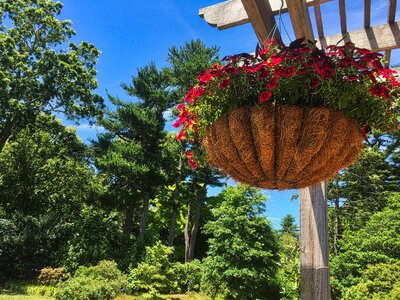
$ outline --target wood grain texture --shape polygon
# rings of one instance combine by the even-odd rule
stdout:
[[[395,23],[376,26],[359,30],[352,31],[347,33],[338,34],[324,38],[319,40],[319,46],[327,47],[327,45],[336,44],[341,40],[343,40],[338,44],[343,44],[350,41],[354,43],[357,47],[370,49],[374,51],[383,51],[392,49],[400,47],[400,22],[395,22]]]
[[[326,194],[326,182],[320,182],[322,183],[306,188],[300,190],[300,240],[301,246],[300,261],[301,283],[301,299],[308,300],[330,300],[329,265],[329,253],[328,230],[327,205]]]
[[[364,0],[364,28],[366,28],[370,27],[370,23],[371,7],[371,0]]]
[[[339,6],[340,18],[341,32],[343,33],[347,32],[346,12],[345,7],[345,0],[339,0]]]
[[[395,0],[389,0],[388,13],[388,23],[392,23],[395,22],[396,8],[397,1]]]
[[[305,37],[310,40],[314,40],[314,37],[309,12],[307,4],[305,0],[288,0],[286,1],[292,25],[296,38],[301,38]]]
[[[391,54],[391,50],[386,50],[384,56],[385,54],[385,57],[387,61],[388,62],[385,62],[384,66],[386,67],[384,68],[389,68],[390,66]]]
[[[268,40],[274,37],[275,39],[281,40],[280,34],[276,27],[276,24],[272,10],[268,0],[242,0],[243,7],[244,7],[259,41],[262,45]]]
[[[206,7],[199,9],[199,16],[205,20],[209,25],[216,27],[221,30],[233,27],[247,23],[251,22],[250,21],[245,9],[242,4],[241,0],[228,0]],[[273,15],[278,15],[281,5],[281,0],[271,0],[269,1]],[[315,5],[317,1],[315,0],[307,0],[307,4],[310,6]],[[286,14],[287,10],[286,2],[284,0],[284,5],[281,12]],[[319,0],[320,3],[329,2],[333,0]]]
[[[324,37],[324,33],[322,19],[320,5],[319,1],[316,1],[315,5],[314,6],[314,10],[316,22],[318,33],[319,38],[323,38]]]

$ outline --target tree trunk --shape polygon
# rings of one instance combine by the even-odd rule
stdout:
[[[149,199],[150,197],[148,192],[145,192],[143,195],[143,209],[140,222],[139,239],[143,239],[144,238],[147,220],[149,207]]]
[[[182,174],[181,175],[182,167],[182,157],[180,156],[178,168],[178,174],[177,178],[175,182],[175,188],[172,201],[173,201],[171,218],[170,221],[169,231],[168,242],[168,246],[172,247],[174,243],[175,232],[176,228],[176,222],[178,210],[178,206],[177,201],[179,194],[179,190]]]
[[[123,229],[123,233],[128,236],[132,233],[133,227],[133,220],[134,206],[133,201],[130,201],[125,211],[125,219]]]
[[[176,226],[177,213],[178,209],[178,206],[175,202],[172,207],[172,213],[170,221],[169,233],[168,240],[168,246],[172,247],[174,243],[174,239]]]
[[[185,224],[184,232],[185,248],[185,262],[188,262],[190,247],[190,237],[189,232],[191,213],[191,202],[189,201],[188,205],[187,216]]]
[[[329,254],[328,231],[327,205],[326,194],[326,183],[323,182],[314,186],[306,188],[300,190],[300,238],[301,248],[300,261],[301,283],[301,299],[306,300],[330,300],[329,269]]]
[[[200,223],[201,205],[202,201],[204,201],[206,197],[206,185],[204,185],[199,192],[196,197],[195,214],[194,222],[192,228],[190,242],[190,246],[189,250],[188,261],[192,261],[194,259],[195,243],[196,245],[197,234],[199,229]]]
[[[339,208],[339,199],[337,196],[334,201],[334,206],[335,204],[334,211],[334,233],[333,248],[333,252],[334,256],[337,256],[338,255],[339,247],[339,229],[340,225]]]
[[[1,153],[6,143],[11,136],[12,134],[13,125],[13,121],[11,117],[6,120],[3,128],[0,133],[0,153]]]

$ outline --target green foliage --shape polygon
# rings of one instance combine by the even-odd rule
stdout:
[[[67,273],[65,268],[64,267],[54,268],[48,267],[40,270],[40,275],[39,273],[38,280],[39,284],[44,285],[53,285],[53,286],[64,280],[68,277],[68,273]]]
[[[344,295],[343,300],[391,300],[400,298],[400,260],[393,264],[382,264],[370,265],[363,271],[361,276],[359,279],[357,284],[349,288]]]
[[[202,277],[204,269],[202,264],[199,260],[195,259],[191,261],[184,263],[174,263],[174,267],[177,278],[177,282],[179,286],[179,292],[184,293],[199,292],[200,290]]]
[[[35,296],[54,297],[55,297],[58,291],[58,289],[56,286],[30,285],[28,286],[27,287],[26,292],[28,295]]]
[[[107,212],[92,206],[85,205],[75,219],[75,229],[73,235],[67,240],[66,253],[63,258],[63,262],[69,271],[74,271],[81,265],[92,265],[97,263],[101,260],[113,258],[116,256],[116,247],[120,245],[122,233],[118,216],[116,212]]]
[[[33,123],[38,115],[43,112],[48,113],[55,111],[62,112],[69,118],[93,117],[99,113],[103,106],[103,99],[99,96],[92,93],[97,87],[95,64],[100,53],[93,45],[86,42],[77,45],[68,41],[75,33],[71,26],[71,22],[66,20],[58,20],[63,4],[46,0],[5,0],[0,2],[0,126],[0,148],[1,150],[9,137],[28,125]]]
[[[85,160],[85,147],[77,136],[75,131],[62,125],[61,122],[50,116],[40,115],[33,124],[15,134],[0,154],[0,213],[0,275],[13,278],[17,277],[36,276],[35,271],[50,265],[63,265],[64,252],[74,232],[80,229],[76,221],[80,218],[80,212],[84,203],[90,202],[101,193],[100,182]]]
[[[118,295],[124,294],[129,292],[128,288],[129,284],[127,277],[122,272],[118,270],[116,263],[112,261],[101,261],[96,266],[86,267],[80,267],[74,276],[59,285],[59,290],[56,295],[56,300],[82,300],[113,299]]]
[[[7,214],[11,214],[16,211],[29,215],[38,216],[49,211],[56,213],[66,213],[65,208],[73,211],[78,208],[81,202],[87,201],[95,185],[94,173],[84,162],[85,148],[73,129],[65,127],[61,122],[50,116],[40,115],[32,126],[22,130],[11,139],[5,148],[0,154],[0,172],[2,176],[0,183],[0,204]]]
[[[173,264],[170,260],[170,258],[173,253],[173,247],[164,246],[159,240],[153,247],[146,247],[146,252],[143,263],[141,263],[135,268],[131,270],[129,278],[133,291],[138,292],[148,292],[153,295],[161,293],[168,293],[178,291],[178,284],[176,280],[176,273]]]
[[[264,211],[264,203],[266,199],[258,189],[241,185],[237,187],[229,187],[218,196],[219,204],[213,211],[214,221],[210,221],[205,225],[206,230],[210,235],[208,256],[205,262],[204,280],[206,289],[212,295],[222,294],[227,299],[281,299],[277,276],[279,258],[277,240],[267,219],[261,215]]]
[[[197,81],[197,75],[201,72],[203,72],[211,66],[219,61],[218,55],[219,49],[217,46],[208,47],[199,40],[193,40],[180,47],[170,47],[167,60],[171,65],[171,69],[174,82],[178,92],[177,99],[182,99],[190,87],[194,86]]]
[[[343,237],[340,242],[341,248],[340,254],[332,259],[332,286],[336,295],[344,295],[348,288],[358,283],[363,271],[370,265],[382,263],[390,264],[395,262],[400,259],[400,241],[399,237],[400,227],[400,193],[395,193],[389,198],[387,207],[373,215],[362,229],[355,231],[348,230],[344,232]]]
[[[299,233],[299,229],[297,225],[295,223],[295,219],[292,215],[288,214],[281,220],[280,224],[281,228],[280,232],[283,234],[288,234],[293,236],[298,237]]]
[[[342,172],[330,183],[328,196],[331,200],[337,197],[345,201],[343,206],[339,207],[340,219],[344,226],[352,230],[356,230],[364,226],[372,214],[382,210],[387,204],[387,200],[391,192],[400,191],[400,176],[399,170],[400,166],[399,161],[396,161],[398,153],[392,153],[389,151],[382,151],[382,148],[390,149],[394,144],[391,136],[375,136],[376,144],[372,147],[364,149],[360,158],[357,162]]]
[[[295,300],[299,299],[300,285],[300,243],[298,237],[288,233],[284,233],[279,236],[280,255],[280,266],[278,274],[282,290],[283,299],[291,300]]]

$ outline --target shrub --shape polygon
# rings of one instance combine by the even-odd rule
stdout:
[[[179,289],[181,293],[195,292],[199,292],[200,288],[203,271],[203,266],[199,260],[194,260],[183,264],[178,262],[174,264],[174,268],[175,272],[178,276],[177,281],[179,285]]]
[[[342,300],[381,300],[399,299],[400,291],[400,262],[392,264],[384,264],[384,263],[373,265],[369,265],[365,271],[364,270],[358,284],[351,287],[347,290]]]
[[[53,297],[57,294],[58,288],[55,286],[41,286],[33,285],[27,287],[26,292],[29,295],[36,296]]]
[[[68,275],[65,268],[64,267],[54,268],[49,267],[41,269],[38,279],[40,285],[55,285],[67,278]]]
[[[74,276],[59,285],[59,290],[56,295],[56,299],[61,300],[83,300],[112,299],[119,295],[126,293],[129,293],[129,283],[126,276],[117,268],[117,264],[113,261],[100,261],[97,266],[85,267],[80,267]]]
[[[173,252],[173,247],[164,246],[159,240],[153,247],[146,247],[146,252],[144,262],[140,263],[137,267],[131,270],[129,278],[131,283],[132,289],[136,292],[148,292],[152,295],[155,295],[159,293],[169,293],[178,291],[179,289],[174,268],[174,264],[170,262],[169,258]]]

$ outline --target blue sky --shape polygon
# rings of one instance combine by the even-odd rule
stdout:
[[[153,61],[160,67],[166,64],[168,49],[172,46],[179,46],[192,39],[200,39],[208,46],[216,45],[220,47],[220,53],[221,57],[229,54],[254,51],[257,40],[250,24],[243,25],[222,31],[210,26],[198,16],[198,9],[220,2],[208,0],[199,1],[175,0],[140,1],[132,0],[63,0],[64,6],[61,18],[73,20],[73,28],[78,32],[73,41],[78,42],[85,40],[95,44],[102,52],[97,68],[99,86],[98,93],[106,97],[106,91],[123,99],[128,100],[120,86],[121,82],[127,82],[137,73],[137,69]],[[291,202],[288,198],[297,191],[264,191],[269,198],[267,205],[267,215],[277,229],[282,217],[290,213],[298,220],[299,213],[298,200]],[[338,0],[321,5],[325,34],[330,35],[340,32],[338,13]],[[363,0],[346,1],[348,30],[361,29],[363,25]],[[387,1],[379,0],[372,0],[371,19],[371,25],[378,25],[386,22],[387,14]],[[83,122],[77,129],[78,133],[85,142],[94,137],[98,128],[89,126]],[[285,40],[294,39],[288,16],[284,14],[283,19],[286,28],[291,36],[282,35]],[[399,63],[399,53],[395,50],[392,56],[392,63]],[[313,22],[313,12],[311,9]]]

